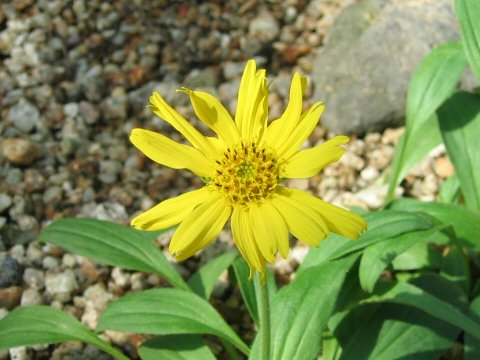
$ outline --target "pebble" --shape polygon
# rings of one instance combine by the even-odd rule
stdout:
[[[45,286],[45,279],[43,271],[33,268],[26,268],[23,274],[23,279],[26,285],[30,288],[34,290],[42,290]]]
[[[59,273],[47,273],[45,279],[46,291],[48,295],[59,302],[64,303],[70,301],[74,292],[78,290],[79,286],[73,271],[67,269],[63,272]]]
[[[0,193],[0,213],[1,213],[9,208],[12,204],[12,199],[9,195],[4,193]]]
[[[30,133],[35,127],[39,125],[40,119],[40,113],[38,109],[32,104],[26,100],[21,98],[15,106],[11,107],[8,113],[7,120],[12,124],[18,129],[24,133]]]
[[[4,253],[0,253],[0,289],[7,288],[19,284],[22,278],[23,272],[23,268],[16,259]]]
[[[2,145],[2,149],[5,156],[12,164],[19,165],[26,165],[32,163],[39,155],[37,147],[28,139],[14,138],[8,138],[3,141]]]
[[[22,288],[19,286],[13,286],[4,289],[0,289],[0,308],[6,308],[7,310],[11,310],[20,304],[20,300],[22,293]]]
[[[20,302],[20,305],[23,306],[42,305],[44,302],[43,298],[39,291],[34,289],[28,288],[23,291]]]
[[[27,349],[25,346],[21,346],[23,347],[17,347],[9,349],[9,353],[10,357],[11,360],[29,360],[30,357],[29,357]]]
[[[259,13],[255,18],[251,20],[249,28],[249,32],[251,36],[258,39],[263,42],[270,42],[274,40],[278,36],[280,31],[278,22],[272,14],[265,10]]]

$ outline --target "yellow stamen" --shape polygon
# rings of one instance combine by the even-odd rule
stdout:
[[[247,142],[243,141],[236,145],[226,150],[222,159],[216,162],[218,165],[215,176],[210,180],[223,194],[231,205],[246,205],[250,203],[257,203],[269,198],[274,192],[278,184],[280,169],[275,156],[272,150],[264,147],[260,147],[254,142]]]

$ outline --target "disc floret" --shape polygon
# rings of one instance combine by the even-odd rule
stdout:
[[[215,186],[226,198],[230,205],[241,205],[245,206],[251,203],[257,203],[270,198],[275,191],[278,184],[280,171],[278,162],[272,150],[266,147],[259,146],[254,142],[247,142],[243,141],[235,146],[227,148],[221,159],[216,161],[217,165],[216,173],[212,180],[212,182]]]

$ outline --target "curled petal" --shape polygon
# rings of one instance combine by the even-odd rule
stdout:
[[[288,159],[283,171],[282,176],[286,178],[307,178],[316,174],[326,166],[338,160],[346,150],[341,145],[346,144],[350,139],[346,136],[337,136],[313,148],[299,151]]]
[[[271,146],[278,149],[290,138],[291,134],[297,126],[301,119],[301,115],[303,106],[303,92],[306,85],[306,78],[302,76],[297,72],[295,72],[291,84],[289,102],[286,109],[279,119],[276,120],[271,123],[266,130],[265,136],[264,140]]]
[[[200,150],[186,145],[180,144],[159,133],[138,128],[131,131],[130,140],[133,144],[136,147],[152,160],[160,164],[176,169],[188,169],[200,176],[209,178],[214,170],[213,163],[206,158]]]
[[[168,199],[163,201],[159,204],[134,218],[131,222],[131,225],[137,229],[151,231],[162,230],[178,224],[184,220],[193,210],[195,208],[206,201],[210,198],[210,193],[209,188],[205,187],[200,189],[188,192],[174,198]]]
[[[232,214],[231,223],[231,227],[234,240],[237,247],[249,266],[250,270],[249,280],[253,280],[254,272],[256,269],[262,276],[264,279],[265,269],[265,260],[257,245],[255,240],[254,229],[248,212],[248,208],[244,207],[235,207]]]
[[[256,71],[256,65],[254,60],[249,60],[242,75],[238,96],[237,109],[235,119],[236,124],[242,139],[253,141],[260,141],[264,132],[268,118],[268,90],[266,82],[266,73],[264,69]]]
[[[196,148],[201,151],[204,155],[210,159],[215,159],[216,154],[214,150],[202,134],[197,130],[162,98],[158,92],[154,92],[150,99],[151,104],[147,107],[154,112],[159,117],[171,125],[178,131]]]
[[[358,215],[352,212],[328,203],[318,198],[303,191],[295,189],[289,189],[290,194],[290,198],[298,204],[300,204],[308,211],[318,217],[321,217],[327,225],[329,230],[340,235],[356,240],[367,227],[366,221]]]
[[[329,231],[327,225],[322,217],[316,216],[316,214],[310,212],[308,208],[291,197],[290,189],[286,190],[271,200],[272,204],[284,218],[290,232],[298,239],[308,245],[318,247],[320,243],[327,235]]]
[[[212,95],[201,91],[194,91],[184,88],[177,91],[185,93],[189,96],[196,114],[201,121],[202,121],[210,128],[218,134],[220,138],[228,144],[233,145],[237,143],[239,139],[239,134],[234,122],[225,107]]]
[[[209,199],[194,209],[177,228],[172,237],[169,247],[170,253],[179,261],[184,260],[193,255],[198,251],[206,246],[216,238],[224,226],[232,211],[231,207],[226,205],[224,197],[217,192],[211,191],[209,195]]]

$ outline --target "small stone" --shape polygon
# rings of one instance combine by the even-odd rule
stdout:
[[[25,346],[20,347],[12,348],[9,351],[10,359],[13,360],[29,360],[30,357],[29,357],[27,349]]]
[[[278,23],[273,15],[269,12],[264,10],[259,13],[250,23],[249,32],[252,37],[256,38],[263,42],[270,42],[274,40],[278,36],[280,31]]]
[[[67,253],[63,256],[62,260],[62,264],[67,268],[74,268],[77,263],[77,262],[74,255]]]
[[[62,303],[70,301],[72,299],[72,295],[79,287],[74,273],[70,270],[65,270],[64,272],[55,274],[47,273],[45,280],[46,288],[46,292],[54,299]]]
[[[39,305],[43,304],[43,297],[37,290],[29,288],[25,290],[24,290],[21,297],[20,304],[22,306],[26,306]]]
[[[2,213],[2,212],[10,207],[12,203],[12,199],[9,195],[4,193],[0,193],[0,213]]]
[[[39,125],[40,121],[40,114],[38,109],[33,105],[29,102],[22,98],[21,98],[16,105],[10,108],[7,118],[11,124],[13,124],[16,128],[25,133],[30,133],[35,127]]]
[[[0,289],[0,308],[6,308],[7,310],[11,310],[20,304],[20,300],[22,293],[22,288],[18,286],[14,286],[4,289]]]
[[[455,169],[450,161],[447,157],[440,157],[436,159],[435,160],[433,164],[433,168],[435,172],[439,177],[443,178],[447,178],[455,173]]]
[[[368,166],[360,172],[360,174],[361,178],[367,181],[372,181],[378,178],[379,177],[379,173],[378,170],[370,166]]]
[[[0,289],[5,288],[11,287],[11,286],[19,284],[22,278],[23,271],[23,267],[19,264],[17,260],[11,256],[0,252]]]
[[[130,274],[123,272],[121,268],[115,267],[112,271],[111,275],[113,280],[116,285],[120,287],[124,287],[128,285],[130,278]]]
[[[8,161],[14,164],[19,165],[25,165],[29,164],[33,161],[38,157],[38,149],[30,140],[17,138],[11,138],[3,140],[2,149],[4,154]]]
[[[44,273],[40,270],[33,268],[26,268],[24,272],[23,277],[24,282],[28,285],[28,287],[33,289],[36,290],[40,290],[44,288],[45,286],[45,282]]]
[[[52,256],[47,256],[43,258],[42,263],[43,268],[47,270],[57,269],[59,266],[59,260],[56,258]]]
[[[86,123],[90,125],[96,123],[100,116],[100,112],[89,102],[85,101],[81,101],[79,104],[79,111],[81,116],[85,119]]]
[[[85,305],[85,310],[83,315],[81,319],[82,323],[86,324],[89,328],[94,329],[96,328],[100,314],[106,307],[109,302],[113,299],[113,295],[104,289],[100,284],[96,284],[86,289],[84,293]]]
[[[57,186],[52,186],[48,188],[47,189],[43,195],[43,200],[45,204],[47,204],[58,203],[61,199],[63,191],[61,187]]]

